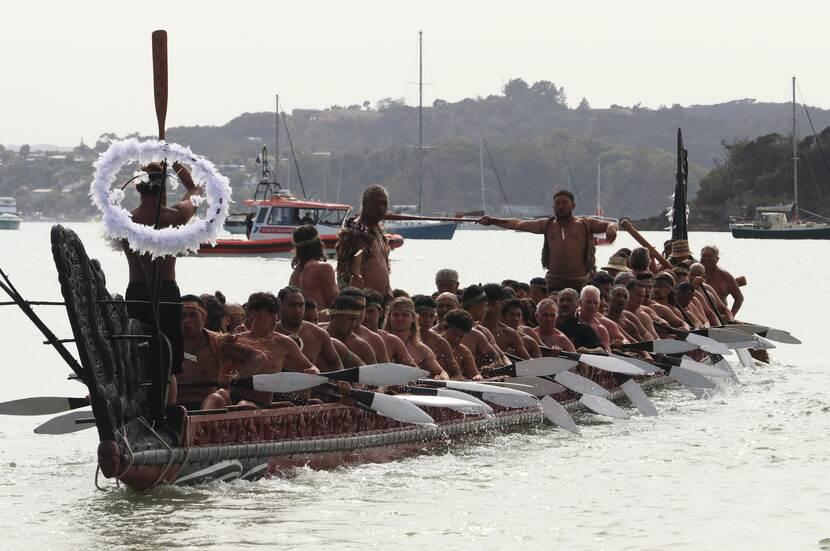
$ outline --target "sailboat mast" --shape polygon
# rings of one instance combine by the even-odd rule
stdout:
[[[483,144],[483,139],[480,135],[480,177],[481,181],[480,185],[481,193],[481,208],[482,212],[486,212],[485,201],[485,193],[484,170],[484,164],[483,157],[484,159]]]
[[[603,215],[600,198],[601,192],[601,165],[602,164],[598,163],[597,172],[597,190],[596,209],[596,213],[599,217]]]
[[[799,216],[798,197],[798,184],[797,165],[798,161],[797,148],[796,106],[796,77],[792,76],[792,95],[793,127],[792,136],[793,158],[793,186],[794,190],[793,195],[794,199],[793,212],[793,222],[798,223]]]
[[[418,198],[418,214],[422,214],[422,186],[423,182],[422,173],[423,147],[423,134],[422,115],[423,85],[422,62],[422,31],[419,31],[419,105],[418,109],[419,129],[418,164],[418,177],[419,181]]]
[[[275,99],[275,158],[274,179],[278,181],[279,160],[280,156],[279,149],[279,96],[280,95],[276,94]]]

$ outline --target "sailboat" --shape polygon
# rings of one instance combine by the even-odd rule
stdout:
[[[756,207],[755,221],[749,222],[736,222],[730,223],[730,229],[734,238],[776,239],[830,239],[830,223],[804,222],[799,221],[800,212],[811,213],[799,208],[798,197],[798,169],[796,114],[796,79],[792,76],[792,100],[793,122],[792,140],[793,154],[793,202],[785,205],[763,206]]]
[[[597,169],[597,182],[596,207],[594,215],[589,217],[591,218],[609,222],[618,223],[618,219],[605,216],[605,212],[601,205],[601,166],[598,162]],[[604,233],[600,234],[594,234],[594,241],[596,245],[608,245],[610,243]]]
[[[452,239],[459,223],[454,222],[419,220],[394,220],[390,218],[384,224],[386,230],[397,234],[406,239],[421,239],[444,240]],[[423,110],[423,78],[422,31],[419,31],[419,105],[418,109],[419,131],[418,158],[418,198],[417,211],[415,205],[401,205],[396,209],[392,209],[392,214],[406,215],[415,212],[418,216],[422,216],[423,174],[423,120],[422,116]]]

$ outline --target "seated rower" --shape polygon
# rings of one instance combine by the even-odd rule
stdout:
[[[535,330],[543,345],[554,350],[575,351],[573,344],[561,331],[556,328],[557,310],[556,304],[552,299],[544,298],[537,306],[537,311],[536,315],[538,326]]]
[[[639,280],[633,279],[626,284],[626,288],[628,292],[628,302],[626,306],[626,310],[635,316],[644,332],[640,332],[644,340],[649,341],[655,340],[659,338],[653,322],[652,318],[642,307],[646,297],[646,290]]]
[[[705,318],[701,318],[691,309],[691,304],[694,297],[694,288],[690,283],[686,282],[677,285],[674,289],[674,304],[681,313],[684,320],[691,329],[698,329],[708,327],[709,325]]]
[[[315,325],[319,324],[319,312],[317,302],[313,298],[309,297],[304,297],[304,320]]]
[[[440,380],[446,380],[450,377],[437,361],[431,349],[421,341],[418,328],[417,317],[412,300],[407,297],[399,297],[390,302],[386,324],[386,329],[403,341],[416,366],[429,372],[431,377]]]
[[[487,299],[487,309],[481,324],[487,328],[494,337],[496,344],[500,350],[513,354],[523,359],[530,359],[530,355],[527,351],[521,338],[517,331],[507,325],[501,320],[502,306],[505,297],[504,288],[500,284],[490,283],[482,287]]]
[[[728,272],[718,266],[719,260],[719,251],[717,247],[713,245],[707,245],[701,251],[700,263],[705,267],[705,277],[706,281],[715,291],[722,301],[726,303],[729,296],[733,297],[733,304],[731,308],[731,312],[733,316],[737,314],[742,305],[744,298],[735,278]]]
[[[316,228],[311,225],[303,225],[294,231],[292,240],[296,251],[291,264],[293,271],[290,277],[289,284],[299,288],[305,296],[312,298],[324,308],[328,308],[339,294],[334,270],[331,265],[326,262],[323,246]]]
[[[322,328],[310,322],[304,320],[305,314],[305,299],[299,288],[289,285],[278,292],[279,304],[279,320],[274,330],[291,338],[299,347],[305,357],[323,371],[333,371],[342,369],[343,365],[328,332]]]
[[[442,292],[435,298],[436,304],[436,313],[437,317],[436,322],[440,332],[440,324],[445,314],[451,310],[456,309],[460,307],[460,303],[457,295],[450,292]]]
[[[463,309],[469,313],[475,322],[474,329],[464,337],[464,343],[473,354],[479,369],[488,364],[505,365],[510,362],[498,348],[491,333],[484,327],[480,323],[486,313],[487,307],[487,296],[479,285],[470,285],[464,291],[462,299]]]
[[[443,333],[444,337],[451,348],[454,358],[460,369],[461,379],[470,379],[475,381],[482,380],[482,376],[478,370],[472,353],[462,342],[465,337],[473,330],[474,323],[471,316],[465,311],[461,309],[455,309],[448,312],[444,317],[440,325],[443,327]]]
[[[373,350],[375,357],[375,363],[385,363],[389,362],[389,358],[384,339],[376,333],[371,331],[363,325],[366,313],[366,308],[367,304],[365,291],[352,287],[347,287],[341,290],[341,295],[345,295],[352,296],[359,303],[360,309],[360,314],[354,329],[354,333],[369,343]]]
[[[437,361],[451,379],[458,380],[462,378],[460,368],[456,361],[449,343],[439,333],[432,331],[436,317],[436,304],[432,297],[421,295],[416,295],[413,300],[417,316],[419,337],[423,343],[431,349]]]
[[[285,365],[289,365],[295,370],[311,374],[321,373],[303,354],[298,345],[289,337],[274,331],[276,325],[279,308],[279,301],[272,293],[258,292],[250,295],[247,304],[251,319],[250,330],[237,334],[238,339],[255,347],[266,354],[267,360],[267,367],[259,373],[276,373],[282,371]],[[271,404],[272,393],[234,388],[231,394],[235,400],[237,395],[262,406],[267,406]],[[240,370],[236,377],[243,378],[253,374]]]
[[[247,330],[245,323],[246,314],[242,305],[235,303],[228,303],[224,306],[226,311],[228,332],[232,333],[236,332],[237,328],[242,327],[241,331]]]
[[[459,286],[459,273],[455,270],[446,268],[440,270],[436,273],[435,280],[436,288],[439,294],[441,293],[448,292],[457,295]]]
[[[577,320],[594,330],[600,341],[603,349],[608,353],[611,349],[611,343],[610,334],[600,320],[599,308],[600,306],[600,290],[592,285],[587,285],[580,291],[579,307]]]
[[[357,356],[365,364],[376,364],[376,357],[370,344],[354,332],[360,318],[364,305],[354,297],[349,295],[340,295],[335,300],[330,311],[330,320],[326,329],[331,337],[341,342],[349,351]],[[352,366],[354,362],[341,356],[344,366]]]
[[[547,297],[547,288],[544,277],[536,277],[531,279],[529,287],[529,298],[533,300],[534,305],[538,305],[540,301]]]
[[[715,321],[709,316],[710,323],[714,325],[723,325],[727,323],[736,321],[734,316],[726,304],[718,295],[714,289],[705,280],[705,267],[700,263],[694,263],[689,267],[690,274],[690,278],[689,282],[695,287],[696,293],[700,303],[715,317]]]
[[[392,362],[415,367],[415,362],[410,356],[402,340],[394,335],[379,328],[384,321],[384,298],[379,292],[366,288],[364,292],[366,296],[366,306],[363,326],[371,332],[379,336],[383,339],[389,359]]]
[[[682,314],[673,303],[673,289],[675,282],[673,274],[667,271],[661,272],[654,278],[654,286],[652,294],[653,299],[650,304],[651,308],[664,320],[672,327],[676,329],[688,330],[688,326],[682,318]]]
[[[225,375],[225,368],[238,369],[252,374],[265,369],[266,357],[264,353],[228,334],[220,335],[204,328],[207,313],[201,298],[195,295],[185,295],[182,299],[182,331],[184,356],[183,369],[178,379],[178,390],[177,403],[189,410],[204,409],[219,409],[231,404],[230,394],[226,388],[228,381]]]
[[[557,308],[556,328],[566,335],[578,352],[587,353],[601,353],[605,351],[599,337],[592,327],[580,322],[577,316],[578,294],[574,289],[566,288],[558,293]]]
[[[626,307],[629,301],[629,293],[625,286],[619,285],[615,285],[611,290],[609,294],[609,308],[607,318],[618,325],[623,330],[627,340],[631,342],[639,342],[651,340],[647,336],[646,332],[636,315],[626,310]]]
[[[521,338],[526,350],[532,358],[538,358],[542,357],[539,346],[540,342],[533,329],[523,324],[523,314],[522,303],[520,299],[513,299],[504,302],[502,309],[502,320],[507,326],[516,331]]]

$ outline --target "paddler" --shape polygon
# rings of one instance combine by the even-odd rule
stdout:
[[[599,337],[592,327],[581,322],[577,316],[577,310],[579,295],[575,289],[566,288],[559,292],[557,299],[557,307],[556,328],[567,336],[573,344],[577,351],[585,353],[601,353],[605,351]]]
[[[463,378],[474,380],[482,380],[482,376],[477,369],[475,360],[470,349],[466,346],[462,342],[467,335],[473,331],[474,322],[471,316],[466,311],[459,309],[453,309],[446,313],[440,325],[442,328],[444,337],[450,346],[457,364],[459,365]]]
[[[719,325],[726,323],[735,321],[734,315],[726,304],[718,295],[714,288],[705,281],[705,267],[700,263],[694,263],[689,267],[690,277],[689,281],[695,287],[696,293],[703,305],[713,312],[718,320]]]
[[[437,271],[435,278],[435,283],[438,293],[450,292],[456,295],[458,294],[459,286],[459,274],[455,269],[445,268]]]
[[[407,297],[398,297],[389,304],[385,329],[403,341],[409,354],[415,362],[416,366],[429,372],[432,378],[442,380],[449,380],[449,375],[437,361],[432,350],[421,341],[414,303]]]
[[[292,237],[292,241],[295,251],[291,264],[293,270],[288,283],[300,289],[304,297],[312,298],[324,309],[329,307],[339,293],[334,270],[331,265],[326,262],[323,246],[316,228],[312,225],[303,225],[295,230]]]
[[[717,247],[713,245],[707,245],[701,251],[701,256],[700,263],[705,267],[705,277],[706,281],[715,291],[720,298],[726,303],[729,296],[732,296],[733,302],[731,309],[732,314],[736,316],[740,309],[744,299],[743,295],[734,277],[728,272],[722,269],[718,266],[719,260],[719,251]]]
[[[484,284],[482,289],[487,299],[487,310],[480,324],[488,329],[495,339],[496,343],[500,350],[513,354],[524,359],[530,359],[530,355],[525,347],[521,337],[517,331],[505,324],[502,320],[502,305],[505,299],[505,294],[502,286],[495,283]]]
[[[575,205],[574,196],[570,191],[562,190],[554,194],[554,217],[531,220],[507,219],[484,216],[478,222],[484,226],[497,225],[507,229],[545,235],[545,240],[542,252],[542,266],[547,269],[546,280],[547,292],[556,292],[566,288],[580,289],[591,279],[591,274],[595,269],[595,247],[593,237],[593,233],[604,233],[609,242],[613,242],[617,234],[617,225],[611,222],[572,216]]]
[[[355,334],[367,341],[372,348],[375,356],[376,363],[385,363],[389,362],[389,355],[383,338],[363,325],[366,314],[367,306],[367,300],[365,292],[361,289],[350,287],[346,287],[341,292],[342,295],[353,296],[360,305],[360,314],[353,330]]]
[[[364,190],[362,197],[362,207],[359,217],[347,219],[339,232],[336,249],[338,282],[341,288],[350,286],[362,288],[366,287],[378,291],[387,299],[391,299],[392,295],[390,283],[389,244],[381,223],[387,213],[389,202],[388,192],[380,185],[371,185]]]
[[[384,320],[384,297],[376,291],[369,289],[364,289],[366,301],[365,315],[363,321],[363,326],[374,334],[379,335],[384,341],[389,360],[396,363],[415,367],[415,363],[410,356],[402,340],[390,333],[380,328]]]
[[[355,296],[341,294],[335,300],[330,311],[330,320],[326,328],[330,336],[346,346],[349,353],[346,358],[341,355],[341,359],[345,367],[352,367],[356,365],[377,363],[374,351],[369,343],[354,332],[365,307],[365,302],[361,303]],[[362,362],[356,364],[351,358],[352,354],[357,356]]]
[[[184,295],[182,299],[182,328],[184,359],[182,372],[178,378],[178,390],[177,403],[190,410],[201,409],[219,409],[231,404],[231,397],[227,389],[226,366],[233,370],[253,374],[266,368],[266,355],[254,347],[239,340],[233,335],[215,333],[204,328],[207,313],[202,299],[195,295]]]
[[[524,320],[524,312],[521,299],[511,299],[504,302],[501,310],[502,314],[501,319],[506,325],[517,332],[521,338],[526,350],[532,358],[538,358],[542,357],[539,345],[541,342],[536,334],[531,327],[523,324]]]
[[[323,371],[332,371],[342,369],[343,365],[333,345],[331,336],[323,329],[315,324],[304,320],[305,314],[305,298],[301,291],[296,287],[290,285],[279,291],[277,298],[279,299],[279,320],[275,327],[275,331],[291,338],[299,347],[305,357],[313,364]]]
[[[548,297],[541,300],[537,306],[536,318],[538,325],[535,330],[543,345],[551,349],[569,351],[575,351],[573,344],[561,331],[556,328],[557,310],[556,303]]]
[[[433,329],[437,315],[435,301],[432,297],[423,295],[414,295],[413,300],[418,320],[418,331],[422,342],[431,349],[437,361],[448,375],[450,379],[457,380],[463,379],[460,368],[456,360],[451,347],[446,339]]]
[[[176,402],[176,374],[181,373],[183,357],[181,326],[181,305],[168,303],[180,303],[181,297],[175,274],[176,257],[172,255],[165,256],[156,263],[149,253],[140,254],[132,250],[127,240],[122,240],[122,246],[127,258],[129,270],[129,281],[125,294],[128,315],[151,327],[155,322],[150,302],[155,294],[154,284],[158,285],[158,313],[159,329],[168,338],[172,350],[170,386],[168,392],[168,403]],[[139,205],[130,211],[132,222],[161,229],[185,225],[194,215],[197,209],[190,198],[202,192],[194,183],[188,169],[177,161],[171,166],[185,188],[185,193],[179,203],[172,206],[158,205],[165,193],[164,186],[167,176],[161,163],[151,162],[140,169],[146,173],[146,179],[136,184],[140,199]]]

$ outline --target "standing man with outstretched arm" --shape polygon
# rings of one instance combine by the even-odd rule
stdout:
[[[336,247],[338,283],[342,289],[347,286],[372,289],[380,293],[388,300],[392,298],[390,282],[389,245],[383,228],[380,224],[387,214],[389,199],[387,192],[382,186],[372,185],[363,190],[361,214],[356,218],[347,219],[339,233]]]
[[[617,232],[617,227],[615,223],[588,218],[574,217],[572,213],[575,206],[573,194],[565,190],[554,193],[554,217],[531,220],[508,219],[483,216],[478,223],[485,226],[496,225],[507,229],[545,235],[545,241],[542,253],[542,264],[546,271],[547,292],[559,291],[566,288],[579,289],[590,281],[591,273],[595,268],[595,260],[593,234],[604,232],[609,242],[614,242]]]

